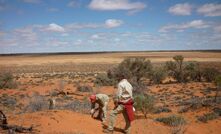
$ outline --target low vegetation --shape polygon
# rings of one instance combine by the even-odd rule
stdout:
[[[173,115],[169,115],[171,116],[158,118],[155,120],[163,123],[169,126],[178,126],[184,124],[186,124],[187,123],[185,119],[181,116]]]
[[[157,67],[153,69],[150,76],[151,82],[152,80],[154,84],[161,84],[162,82],[166,77],[167,76],[166,71],[163,67]]]
[[[205,123],[209,121],[209,120],[213,120],[218,118],[219,116],[219,114],[215,112],[210,112],[212,113],[208,113],[201,116],[197,117],[198,120]]]
[[[154,108],[154,97],[146,94],[138,94],[134,96],[134,100],[135,104],[134,105],[136,109],[136,110],[140,111],[144,114],[145,118],[147,118],[147,114],[150,112],[153,112]]]
[[[0,73],[0,89],[9,88],[16,88],[17,86],[17,85],[12,74],[8,72],[4,73]]]
[[[84,86],[79,85],[77,88],[77,91],[82,92],[92,92],[93,90],[91,86],[87,85],[82,85]]]

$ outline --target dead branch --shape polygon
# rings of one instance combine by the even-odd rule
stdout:
[[[24,133],[28,132],[32,132],[33,128],[32,126],[30,127],[25,127],[14,125],[8,125],[7,120],[7,118],[5,114],[0,110],[0,128],[2,128],[4,130],[8,130],[14,132]]]

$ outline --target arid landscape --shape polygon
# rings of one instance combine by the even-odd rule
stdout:
[[[173,61],[173,57],[179,55],[183,56],[183,66],[192,61],[199,63],[200,70],[204,70],[207,68],[213,68],[218,71],[217,74],[221,72],[221,51],[204,51],[166,52],[130,52],[100,53],[70,54],[38,54],[16,55],[0,55],[0,64],[1,82],[5,82],[3,78],[5,74],[10,74],[13,80],[8,87],[2,86],[0,90],[0,109],[6,116],[9,125],[15,125],[26,128],[32,127],[31,131],[27,130],[26,133],[47,134],[103,134],[101,121],[91,118],[90,111],[89,95],[93,93],[103,93],[108,95],[112,99],[108,106],[108,114],[114,107],[112,98],[116,90],[116,83],[105,84],[98,82],[98,78],[102,78],[103,75],[107,75],[108,71],[118,67],[125,59],[142,59],[149,60],[154,68],[165,65],[167,61]],[[206,81],[206,77],[199,80],[189,80],[189,74],[186,81],[182,77],[182,81],[176,80],[167,74],[164,79],[158,83],[153,82],[152,77],[148,77],[142,78],[142,87],[138,84],[133,87],[138,87],[142,92],[154,98],[151,102],[154,105],[148,109],[146,116],[138,108],[135,113],[136,119],[132,123],[131,134],[220,134],[219,130],[221,125],[221,91],[218,93],[218,87],[213,80]],[[114,133],[121,134],[124,127],[123,115],[118,115]],[[168,122],[162,121],[162,117],[175,117]],[[0,133],[7,133],[14,130],[6,130],[0,129]]]

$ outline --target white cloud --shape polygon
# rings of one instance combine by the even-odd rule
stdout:
[[[76,7],[80,6],[80,2],[76,1],[77,0],[73,0],[71,1],[66,5],[69,7]]]
[[[164,26],[161,28],[160,28],[159,32],[167,32],[171,30],[181,31],[185,31],[183,30],[191,28],[198,29],[206,28],[210,27],[210,25],[202,20],[193,20],[193,21],[185,23],[179,24],[171,24]]]
[[[46,45],[49,46],[57,47],[61,46],[65,46],[69,44],[70,43],[66,41],[62,41],[58,39],[51,39],[47,41]]]
[[[70,31],[82,29],[89,29],[104,28],[113,28],[121,26],[124,22],[121,20],[113,19],[109,19],[107,20],[103,23],[73,23],[65,25],[64,28],[66,31]]]
[[[22,0],[23,2],[28,3],[36,4],[41,3],[41,0]]]
[[[53,23],[49,24],[49,25],[47,29],[48,31],[55,32],[65,32],[64,28],[61,26],[54,23]]]
[[[25,39],[26,41],[30,41],[30,42],[38,40],[37,39],[37,34],[38,33],[34,32],[34,25],[33,27],[31,26],[27,26],[27,27],[16,29],[13,31],[13,34],[21,39]]]
[[[177,4],[171,7],[170,7],[168,11],[173,14],[176,15],[191,15],[192,6],[190,4],[186,3],[182,4]]]
[[[212,4],[205,4],[197,9],[197,12],[206,16],[221,16],[221,4],[216,4],[210,3]]]
[[[105,26],[108,28],[113,28],[118,27],[123,24],[123,21],[121,20],[111,19],[109,19],[105,21]]]
[[[145,8],[147,6],[143,3],[139,2],[131,2],[128,0],[92,0],[90,4],[89,3],[89,8],[95,10],[124,10],[135,11],[139,11]]]
[[[93,39],[99,39],[101,37],[97,34],[94,34],[90,37]]]
[[[70,23],[72,24],[68,24],[63,27],[68,31],[71,31],[79,29],[92,28],[92,29],[97,28],[98,28],[102,27],[102,24],[90,23]]]
[[[47,10],[50,12],[58,12],[60,10],[57,8],[48,8]]]

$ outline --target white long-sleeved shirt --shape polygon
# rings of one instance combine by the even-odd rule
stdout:
[[[132,96],[132,92],[133,88],[131,84],[125,79],[124,79],[120,81],[118,85],[117,97],[120,102],[127,102],[128,100],[133,98]]]

